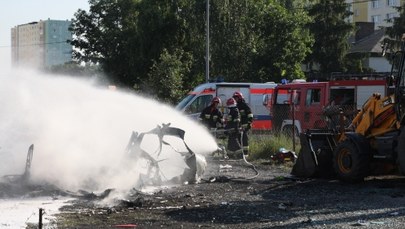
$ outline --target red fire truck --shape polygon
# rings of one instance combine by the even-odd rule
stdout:
[[[293,127],[296,134],[300,133],[308,129],[319,129],[326,128],[326,123],[323,114],[324,108],[329,105],[338,105],[346,109],[359,110],[366,100],[374,93],[379,93],[383,96],[387,95],[388,90],[386,77],[351,77],[339,80],[337,79],[325,82],[296,82],[278,85],[275,89],[272,97],[267,104],[271,107],[271,112],[273,123],[273,131],[291,132]]]

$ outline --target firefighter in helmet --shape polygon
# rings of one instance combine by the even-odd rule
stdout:
[[[249,154],[249,141],[248,133],[251,128],[251,127],[253,120],[253,114],[248,104],[246,103],[242,93],[238,91],[234,92],[233,97],[236,101],[237,103],[237,107],[240,113],[241,119],[241,126],[243,131],[240,134],[239,141],[241,138],[242,142],[240,142],[243,146],[243,151],[245,155]]]
[[[240,115],[239,110],[238,110],[236,101],[232,98],[229,98],[227,101],[228,112],[227,116],[227,120],[225,128],[228,134],[228,139],[227,150],[235,152],[242,149],[241,148],[239,138],[240,119]]]
[[[208,128],[215,128],[222,127],[223,123],[223,113],[218,109],[218,105],[222,103],[219,97],[214,97],[211,101],[210,105],[203,109],[201,113],[200,112],[199,120]]]

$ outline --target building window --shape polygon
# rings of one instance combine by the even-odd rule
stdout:
[[[396,0],[387,0],[387,5],[390,6],[396,6]]]
[[[380,23],[380,15],[373,15],[375,16],[371,16],[371,21],[375,23],[376,24]]]
[[[396,15],[395,13],[390,13],[386,14],[386,21],[390,23],[393,22],[394,19]]]
[[[373,0],[372,3],[372,8],[379,8],[379,0]]]

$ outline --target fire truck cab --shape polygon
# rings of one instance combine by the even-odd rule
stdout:
[[[218,106],[225,116],[227,113],[226,101],[233,96],[234,91],[238,91],[242,93],[247,103],[251,108],[254,115],[254,120],[252,124],[252,130],[271,130],[271,118],[269,109],[265,106],[263,106],[263,100],[264,96],[271,96],[277,84],[273,82],[265,83],[241,83],[219,82],[212,83],[208,83],[202,84],[194,88],[185,98],[180,101],[176,107],[176,109],[185,113],[192,118],[197,119],[203,109],[210,104],[211,100],[216,96],[220,98],[222,103]]]
[[[379,93],[383,96],[387,95],[387,82],[385,78],[361,79],[353,79],[333,80],[325,82],[303,82],[283,84],[279,85],[275,88],[271,102],[271,113],[273,117],[273,130],[277,132],[291,132],[293,127],[296,135],[308,129],[322,129],[327,127],[323,115],[324,108],[329,105],[337,105],[344,109],[350,109],[354,111],[362,109],[360,108],[373,93]]]

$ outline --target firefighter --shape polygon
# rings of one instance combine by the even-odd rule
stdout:
[[[225,128],[228,134],[228,139],[227,150],[235,152],[241,150],[240,140],[239,139],[240,119],[240,115],[239,110],[238,110],[236,101],[233,98],[229,98],[227,101],[228,112],[227,116],[227,120]]]
[[[219,97],[214,97],[211,101],[210,105],[205,108],[204,108],[199,117],[199,119],[206,127],[210,129],[214,129],[220,127],[222,127],[223,123],[223,116],[222,112],[218,109],[218,105],[222,103]]]
[[[252,124],[253,120],[253,114],[248,104],[246,103],[242,93],[238,91],[234,92],[233,97],[236,101],[237,103],[237,107],[240,113],[241,119],[241,126],[243,131],[240,134],[239,140],[240,139],[242,140],[241,144],[243,145],[243,151],[246,157],[249,153],[249,139],[248,134]]]

